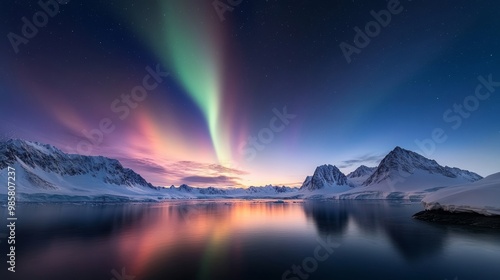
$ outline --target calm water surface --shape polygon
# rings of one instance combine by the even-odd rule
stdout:
[[[443,226],[412,220],[411,215],[421,210],[420,204],[393,203],[377,201],[289,201],[282,203],[261,200],[255,201],[224,201],[173,202],[158,204],[95,205],[20,205],[18,210],[16,274],[7,272],[6,257],[8,247],[4,238],[0,244],[2,269],[0,279],[49,279],[53,280],[90,279],[122,280],[161,279],[277,279],[385,279],[416,279],[457,280],[500,279],[500,232]],[[1,208],[2,221],[6,221],[6,208]],[[0,234],[6,233],[3,225]]]

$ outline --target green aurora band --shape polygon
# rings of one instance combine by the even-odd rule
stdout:
[[[220,111],[222,93],[221,89],[221,70],[222,58],[219,45],[220,27],[215,24],[221,24],[213,18],[204,7],[197,8],[201,3],[190,4],[191,1],[158,1],[159,12],[162,20],[162,26],[149,26],[148,39],[156,54],[174,75],[186,92],[201,111],[205,119],[214,149],[219,162],[225,162],[231,159],[230,148],[223,138],[224,132],[221,126],[222,122]]]

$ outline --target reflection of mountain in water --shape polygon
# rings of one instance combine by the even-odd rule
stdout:
[[[61,238],[72,238],[76,235],[83,239],[91,239],[105,237],[109,236],[116,232],[124,230],[133,225],[136,221],[148,216],[151,209],[145,208],[138,205],[95,205],[97,206],[56,204],[52,205],[31,205],[27,204],[20,208],[18,214],[23,223],[19,223],[17,229],[17,236],[24,241],[18,245],[29,245],[31,249],[35,249],[31,246],[40,246],[37,240],[55,240]],[[33,233],[36,233],[36,239],[33,241]]]
[[[304,211],[308,219],[312,219],[318,231],[321,236],[325,237],[332,234],[336,235],[343,234],[347,228],[348,220],[348,212],[345,208],[345,203],[327,202],[306,201],[304,204]]]
[[[423,231],[421,225],[417,225],[418,221],[414,224],[406,223],[405,224],[391,223],[385,223],[385,227],[386,233],[392,242],[392,243],[404,257],[410,260],[422,259],[437,254],[443,250],[447,234],[446,230],[430,226],[427,230]]]
[[[349,220],[354,221],[358,229],[369,238],[378,234],[384,234],[391,242],[395,249],[408,260],[412,260],[424,258],[437,254],[441,251],[446,240],[447,234],[445,229],[424,224],[411,218],[414,210],[410,207],[406,207],[388,202],[367,202],[345,201],[335,202],[331,201],[327,202],[311,202],[304,203],[304,211],[307,217],[312,219],[318,230],[318,233],[322,236],[330,234],[342,234],[346,232]]]

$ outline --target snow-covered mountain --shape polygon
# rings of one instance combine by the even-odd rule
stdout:
[[[355,170],[347,175],[348,181],[351,186],[355,186],[356,187],[361,185],[367,178],[371,176],[376,169],[376,167],[368,167],[364,165],[361,165]]]
[[[387,155],[381,162],[377,168],[373,173],[363,184],[365,186],[381,183],[385,181],[396,181],[409,176],[417,171],[423,171],[429,174],[433,174],[455,179],[463,179],[470,182],[476,181],[482,178],[481,176],[472,172],[456,168],[444,167],[440,165],[434,160],[428,159],[414,152],[397,147]]]
[[[18,163],[31,179],[42,180],[41,178],[37,178],[36,171],[42,171],[55,174],[62,176],[70,176],[89,175],[93,177],[100,177],[104,183],[131,187],[138,186],[155,188],[138,174],[131,170],[122,166],[117,160],[107,158],[100,156],[86,156],[71,154],[66,154],[53,146],[39,143],[20,140],[9,140],[0,144],[0,170]]]
[[[300,190],[301,197],[344,199],[407,199],[420,200],[427,194],[443,188],[476,181],[482,179],[480,175],[469,171],[440,165],[434,160],[428,159],[414,152],[397,147],[386,155],[377,167],[373,168],[361,166],[346,176],[334,166],[330,165],[319,166],[312,176],[307,177]]]
[[[159,188],[153,186],[142,177],[131,169],[125,168],[116,160],[98,156],[86,156],[64,153],[60,150],[50,145],[20,140],[9,140],[0,143],[0,171],[10,167],[15,168],[16,174],[16,191],[21,196],[39,197],[43,198],[49,195],[59,196],[63,198],[71,196],[90,199],[101,198],[105,200],[108,195],[118,198],[126,198],[134,196],[145,196],[159,193]],[[6,177],[8,172],[1,172],[1,176]]]
[[[340,191],[350,187],[348,183],[347,178],[336,166],[328,165],[323,165],[318,167],[317,167],[313,175],[314,176],[307,176],[300,189],[300,190],[305,191],[305,190],[310,191],[324,190],[325,189],[332,191]]]
[[[422,201],[427,210],[438,210],[440,209],[451,212],[474,212],[485,215],[500,215],[500,173],[496,173],[481,180],[471,183],[448,188],[437,191],[426,196]]]
[[[372,175],[373,173],[376,169],[376,167],[368,167],[364,165],[360,165],[356,170],[352,172],[347,175],[348,178],[356,178],[368,176]]]
[[[473,182],[483,178],[479,175],[469,171],[439,165],[435,160],[428,159],[414,152],[397,147],[396,146],[380,163],[374,172],[362,183],[360,187],[343,194],[340,198],[382,198],[397,199],[401,198],[420,199],[427,193],[446,187],[461,184]]]

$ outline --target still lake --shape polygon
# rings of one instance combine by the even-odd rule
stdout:
[[[0,244],[2,269],[0,279],[47,279],[54,280],[99,279],[108,280],[191,279],[195,280],[218,279],[263,279],[312,279],[375,279],[500,280],[500,232],[432,224],[412,219],[411,215],[423,209],[420,203],[400,203],[384,201],[288,201],[284,203],[262,200],[202,200],[198,201],[176,201],[157,204],[75,205],[61,204],[18,204],[16,235],[16,273],[7,272],[6,256],[8,248],[4,237]],[[1,208],[1,220],[6,222],[6,208]],[[6,231],[3,225],[0,232],[5,238]]]

